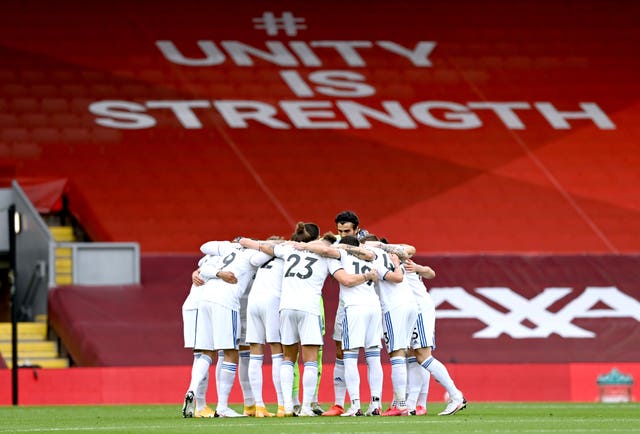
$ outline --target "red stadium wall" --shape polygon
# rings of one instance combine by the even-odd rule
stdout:
[[[587,363],[640,362],[640,302],[638,298],[640,255],[448,255],[416,256],[416,262],[433,266],[437,278],[425,282],[436,305],[436,356],[446,363]],[[189,353],[183,349],[181,306],[190,289],[190,275],[197,262],[198,256],[145,255],[142,259],[142,285],[119,287],[61,287],[52,289],[49,298],[49,318],[53,328],[78,366],[126,366],[181,365],[190,363]],[[334,279],[328,279],[324,289],[327,341],[331,335],[338,301],[338,288]],[[333,344],[327,344],[324,357],[325,363],[334,361]],[[144,342],[144,351],[140,350],[140,342]]]
[[[51,292],[50,321],[80,367],[61,371],[20,371],[24,402],[113,403],[120,401],[173,402],[180,401],[188,374],[189,353],[181,349],[179,306],[184,298],[199,245],[205,240],[290,233],[297,220],[318,222],[323,231],[334,229],[334,215],[345,208],[357,211],[365,228],[393,241],[415,244],[422,259],[437,268],[438,278],[429,284],[438,300],[438,353],[473,400],[595,400],[595,376],[617,366],[639,378],[640,338],[638,311],[624,311],[638,302],[640,235],[639,171],[640,57],[632,55],[640,44],[639,3],[620,0],[562,1],[555,2],[488,0],[343,2],[338,0],[221,3],[184,0],[177,9],[173,2],[95,2],[30,0],[5,4],[0,19],[0,188],[17,178],[42,213],[60,211],[61,196],[94,241],[138,241],[144,254],[156,254],[140,286],[109,288],[60,287]],[[9,371],[0,370],[1,391],[8,391]],[[327,298],[327,323],[332,323],[335,299]],[[268,21],[269,14],[283,21],[288,10],[298,22]],[[330,399],[330,382],[325,375],[323,399]]]
[[[436,279],[426,282],[437,307],[437,348],[434,354],[446,364],[457,384],[471,401],[594,401],[598,398],[597,377],[615,367],[636,379],[633,394],[638,397],[637,381],[640,376],[640,302],[638,298],[640,259],[637,255],[447,255],[416,257],[417,262],[432,265],[437,271]],[[143,283],[140,287],[96,288],[80,287],[56,288],[52,293],[50,307],[52,324],[71,354],[82,367],[61,371],[21,370],[21,382],[26,403],[118,403],[130,401],[167,403],[178,402],[188,384],[190,351],[182,348],[180,306],[186,295],[188,279],[197,256],[177,258],[151,255],[143,258]],[[324,354],[325,368],[321,392],[321,400],[332,400],[331,363],[334,359],[333,346],[327,343]],[[337,288],[333,281],[325,286],[325,305],[328,337],[331,332],[337,301]],[[385,375],[385,400],[391,396],[388,358],[383,356]],[[270,368],[267,357],[264,370],[266,395],[269,400]],[[433,382],[430,400],[441,401],[443,390]],[[232,398],[237,402],[242,398],[237,387]],[[9,387],[9,371],[0,372]],[[78,387],[58,388],[61,382]],[[140,342],[145,342],[144,351],[140,351]]]
[[[175,367],[130,367],[50,369],[21,369],[19,373],[19,404],[24,405],[158,404],[176,404],[176,416],[189,382],[190,366]],[[596,382],[598,375],[608,373],[614,367],[626,374],[631,374],[636,380],[632,390],[633,401],[640,399],[640,391],[637,380],[640,376],[640,363],[598,363],[590,364],[572,363],[568,364],[508,364],[472,365],[464,364],[448,365],[449,371],[472,405],[474,401],[566,401],[591,402],[599,400],[599,390]],[[331,402],[333,398],[333,388],[331,378],[332,364],[325,364],[319,395],[320,402]],[[0,405],[11,405],[11,371],[0,369]],[[276,401],[269,367],[264,367],[264,401],[272,404]],[[444,390],[432,380],[428,402],[443,402]],[[390,368],[386,363],[383,396],[385,402],[390,402],[393,395],[390,382]],[[237,381],[229,401],[236,403],[242,402],[241,390]],[[215,387],[211,383],[207,397],[209,403],[216,403]],[[361,391],[363,400],[370,399],[366,386],[362,382]],[[366,372],[361,365],[361,378],[366,379]]]

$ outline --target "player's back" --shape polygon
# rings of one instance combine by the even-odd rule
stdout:
[[[376,253],[376,258],[372,262],[372,266],[378,273],[379,279],[377,284],[382,310],[385,312],[389,311],[398,306],[408,304],[415,304],[411,286],[403,275],[403,280],[397,283],[386,280],[384,278],[388,272],[394,272],[395,268],[388,253],[381,249],[369,246],[366,248]]]
[[[202,299],[226,306],[235,310],[240,310],[240,299],[247,288],[255,272],[257,265],[254,258],[258,255],[261,259],[265,254],[249,249],[245,249],[234,243],[233,247],[222,260],[223,267],[219,270],[232,272],[238,282],[234,283],[228,283],[221,279],[211,279],[205,283]]]
[[[282,258],[274,257],[257,269],[249,297],[250,302],[256,302],[270,298],[280,298],[282,287],[283,272],[284,262]]]
[[[283,245],[274,246],[274,253],[283,260],[282,287],[280,309],[289,309],[300,310],[320,315],[320,299],[325,280],[329,273],[327,259],[317,254],[304,250],[298,250],[288,245]]]
[[[346,287],[340,283],[340,297],[343,301],[345,306],[360,305],[379,305],[380,303],[373,281],[369,281],[350,287]],[[340,269],[344,269],[347,274],[363,274],[372,270],[373,263],[361,259],[340,249],[340,259],[330,259],[330,270],[333,275]]]

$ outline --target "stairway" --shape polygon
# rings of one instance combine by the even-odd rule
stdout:
[[[69,367],[69,362],[67,358],[60,357],[57,342],[47,339],[47,317],[43,315],[37,317],[36,322],[22,322],[18,323],[17,335],[18,345],[18,367],[65,368]],[[12,368],[12,341],[11,336],[12,330],[12,326],[10,322],[0,322],[0,353],[4,360],[7,367]]]
[[[55,262],[54,266],[55,272],[55,284],[58,286],[65,285],[69,285],[73,283],[73,274],[72,249],[68,247],[56,247],[55,252]],[[72,226],[49,226],[49,229],[53,237],[56,242],[72,242],[76,241],[74,235]]]

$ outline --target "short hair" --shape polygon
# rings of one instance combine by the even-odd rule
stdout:
[[[365,243],[363,242],[370,241],[380,241],[378,237],[374,234],[366,234],[366,235],[360,238],[359,237],[360,242]]]
[[[291,241],[306,242],[316,239],[306,230],[305,223],[301,222],[297,222],[296,228],[294,232],[291,236]]]
[[[336,235],[331,232],[327,232],[322,236],[322,240],[328,241],[329,243],[334,244],[337,240],[337,239]]]
[[[320,234],[320,229],[318,225],[310,222],[311,223],[304,223],[305,229],[309,234],[312,238],[314,240],[318,239],[318,238]]]
[[[351,223],[352,223],[355,229],[359,226],[359,219],[357,215],[353,211],[347,210],[340,213],[336,216],[335,221],[336,224]]]
[[[341,238],[340,241],[341,244],[345,244],[353,246],[358,246],[360,245],[360,241],[354,236],[345,236]]]

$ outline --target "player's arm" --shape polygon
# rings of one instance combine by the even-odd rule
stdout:
[[[237,279],[234,273],[230,271],[226,270],[216,269],[207,270],[203,269],[197,269],[192,272],[192,283],[196,286],[200,286],[205,284],[205,280],[201,277],[206,277],[207,279],[211,279],[218,278],[228,283],[234,284],[237,283]]]
[[[401,260],[405,260],[415,255],[416,251],[415,247],[411,245],[405,244],[388,244],[382,243],[378,241],[366,241],[365,244],[380,248],[381,249],[388,253],[392,253],[398,256]]]
[[[334,272],[333,277],[341,284],[346,287],[351,287],[371,281],[376,282],[378,281],[378,273],[374,270],[367,271],[366,273],[360,274],[351,274],[347,272],[343,269],[339,269]]]
[[[227,283],[233,284],[237,283],[237,278],[233,272],[231,271],[222,269],[218,271],[215,275],[215,277],[219,278]]]
[[[201,258],[198,262],[198,268],[192,272],[192,281],[193,285],[197,286],[201,286],[205,284],[205,279],[206,277],[201,274],[203,266],[207,264],[212,257],[213,256],[207,254]]]
[[[200,248],[201,252],[207,255],[218,256],[225,256],[228,252],[231,247],[232,242],[226,241],[209,241],[203,244],[202,244]]]
[[[208,279],[213,279],[217,278],[229,283],[233,284],[237,283],[237,279],[235,275],[232,271],[226,270],[224,268],[224,264],[220,263],[216,264],[210,264],[204,263],[199,269],[200,278],[201,277]]]
[[[422,277],[428,279],[433,279],[436,275],[435,271],[429,266],[421,265],[416,263],[410,259],[405,261],[405,268],[407,272],[414,272],[418,273]]]
[[[305,250],[316,254],[324,257],[338,259],[340,258],[340,252],[334,247],[322,241],[312,241],[310,242],[292,242],[291,244],[295,249],[300,250]]]
[[[195,286],[199,286],[204,285],[205,281],[201,278],[199,269],[197,269],[192,272],[192,282]]]
[[[276,256],[275,255],[273,248],[276,243],[272,241],[264,241],[241,237],[237,242],[243,247],[249,249],[257,250],[272,256]]]
[[[391,261],[394,266],[394,271],[387,270],[383,277],[384,280],[394,283],[399,283],[403,281],[404,277],[404,273],[400,265],[400,261],[397,255],[393,254],[388,254]]]
[[[398,256],[402,260],[407,259],[415,255],[416,251],[415,247],[407,244],[386,244],[382,243],[379,247],[388,253],[392,253]]]
[[[368,261],[373,261],[375,258],[375,253],[370,250],[360,246],[354,246],[346,244],[337,244],[337,248],[344,250],[348,253],[359,258],[360,259]]]

